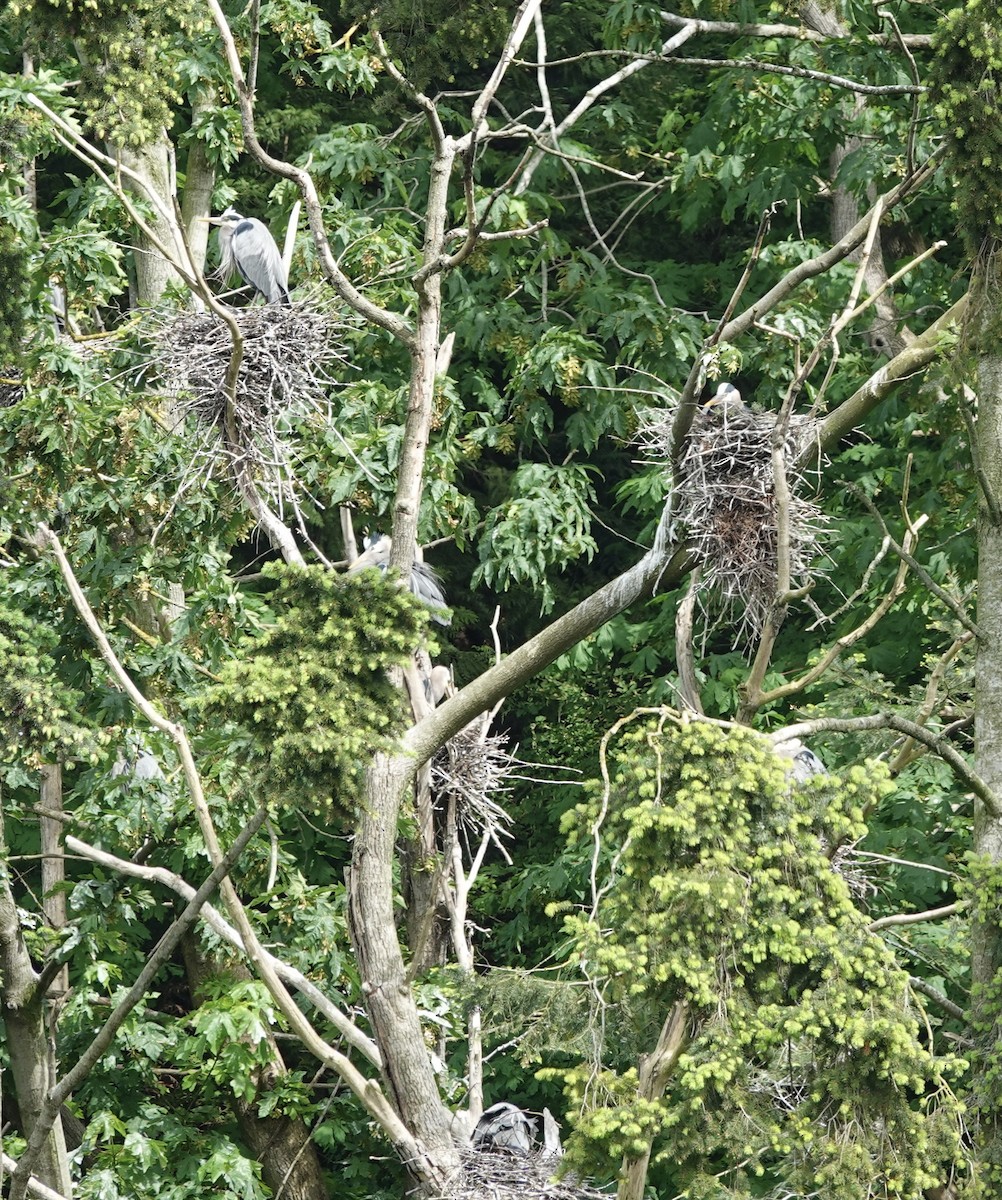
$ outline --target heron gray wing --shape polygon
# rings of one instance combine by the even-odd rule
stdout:
[[[235,265],[242,278],[264,296],[269,303],[290,303],[286,268],[274,239],[264,224],[256,218],[245,218],[237,223],[233,229],[229,248]]]

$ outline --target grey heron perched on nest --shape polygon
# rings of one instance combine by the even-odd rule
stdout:
[[[438,576],[432,568],[416,557],[411,568],[409,584],[411,592],[432,609],[432,619],[445,627],[451,623],[451,618],[446,611],[448,607]],[[348,568],[348,575],[367,568],[375,568],[385,572],[389,563],[393,540],[388,535],[376,533],[364,539],[365,552]]]
[[[719,385],[713,397],[706,401],[702,406],[704,410],[714,409],[727,415],[734,415],[747,409],[739,390],[730,381],[723,381]]]
[[[207,218],[209,223],[218,226],[218,238],[221,262],[220,275],[224,280],[235,272],[269,303],[289,305],[290,301],[287,270],[275,240],[264,223],[257,219],[245,217],[229,206],[218,218]]]
[[[478,1150],[506,1152],[521,1157],[528,1156],[532,1148],[537,1122],[516,1106],[508,1102],[499,1102],[486,1109],[480,1118],[472,1136],[473,1147]]]

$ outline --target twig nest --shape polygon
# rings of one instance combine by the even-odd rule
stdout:
[[[252,305],[230,311],[244,342],[236,391],[236,419],[241,427],[251,433],[279,414],[304,414],[326,403],[332,388],[343,384],[348,368],[345,319],[308,299],[289,305]],[[213,312],[171,312],[158,321],[151,354],[168,393],[175,397],[180,411],[211,427],[222,428],[225,420],[226,381],[233,352],[233,341],[229,324]]]
[[[608,1194],[586,1185],[570,1174],[559,1179],[554,1178],[559,1159],[539,1153],[523,1157],[470,1150],[463,1155],[460,1172],[444,1192],[440,1193],[438,1200],[483,1200],[486,1196],[494,1200],[608,1200]]]
[[[737,401],[704,406],[696,413],[676,482],[676,514],[702,567],[701,591],[704,605],[711,596],[721,617],[737,621],[740,638],[759,634],[776,598],[780,537],[773,446],[777,417],[773,412],[758,412]],[[790,586],[794,591],[806,586],[813,577],[825,523],[820,509],[802,496],[806,484],[797,461],[816,438],[816,421],[806,416],[792,415],[783,442],[788,498],[787,510]],[[667,457],[671,422],[661,415],[644,431],[643,443],[649,452],[659,450]]]
[[[507,790],[506,781],[513,771],[514,762],[507,748],[508,737],[504,734],[482,736],[481,723],[478,719],[452,737],[435,755],[431,763],[431,784],[440,804],[454,802],[459,822],[476,834],[487,828],[503,834],[511,827],[511,817],[494,797]]]
[[[352,323],[329,306],[308,298],[289,305],[254,304],[230,311],[242,338],[242,354],[232,399],[228,398],[227,381],[235,345],[228,322],[213,312],[173,311],[156,315],[151,333],[151,365],[171,403],[171,419],[176,428],[192,428],[199,446],[192,463],[192,474],[211,473],[218,464],[247,469],[280,508],[287,500],[295,506],[297,494],[303,490],[295,477],[301,454],[297,429],[307,420],[334,426],[333,398],[350,372],[347,335]]]

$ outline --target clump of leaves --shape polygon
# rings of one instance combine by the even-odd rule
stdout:
[[[671,1164],[673,1192],[695,1198],[713,1180],[713,1196],[746,1195],[755,1175],[798,1195],[824,1195],[835,1200],[913,1196],[941,1182],[961,1156],[962,1112],[945,1079],[963,1064],[935,1056],[923,1043],[907,974],[853,903],[847,883],[831,865],[832,848],[862,835],[862,811],[888,791],[886,770],[874,763],[797,784],[763,738],[748,730],[679,720],[666,712],[631,722],[612,755],[606,782],[564,820],[571,843],[599,839],[606,853],[595,862],[599,887],[594,912],[564,920],[601,1004],[632,1027],[618,1061],[590,1062],[564,1074],[566,1092],[578,1108],[568,1162],[587,1168],[642,1156],[653,1142],[656,1160]],[[673,1013],[683,1033],[658,1087],[640,1086],[635,1047],[652,1051],[660,1029]]]
[[[264,794],[303,808],[350,814],[359,796],[364,771],[374,752],[388,747],[406,726],[406,711],[402,693],[389,679],[388,669],[409,664],[429,616],[426,607],[390,577],[372,569],[346,579],[324,568],[269,564],[264,570],[278,585],[268,600],[278,618],[259,641],[245,640],[245,655],[225,665],[201,704],[206,717],[235,722],[246,732],[260,790]]]
[[[0,763],[19,762],[33,768],[54,754],[89,754],[95,747],[97,734],[75,722],[73,715],[79,708],[79,695],[59,681],[56,663],[50,652],[57,648],[59,639],[52,630],[0,602]]]

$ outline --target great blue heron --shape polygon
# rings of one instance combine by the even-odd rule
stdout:
[[[524,1157],[529,1155],[535,1135],[537,1120],[529,1117],[516,1106],[507,1102],[498,1102],[484,1111],[473,1132],[472,1141],[474,1149],[501,1151]]]
[[[792,738],[775,745],[776,753],[791,760],[790,774],[796,783],[803,783],[813,776],[820,774],[827,774],[826,768],[816,753],[806,746],[798,738]]]
[[[286,268],[276,243],[266,226],[258,219],[244,217],[230,206],[217,218],[207,218],[210,224],[218,225],[218,240],[221,260],[220,275],[225,279],[235,271],[245,283],[250,284],[268,303],[289,304],[288,279]]]
[[[715,394],[702,405],[704,409],[715,408],[719,406],[725,415],[729,413],[737,412],[745,407],[744,402],[738,389],[728,381],[723,381],[719,385]]]
[[[433,620],[444,626],[451,624],[451,617],[443,611],[448,607],[438,577],[434,571],[422,561],[415,559],[412,566],[410,578],[410,591],[431,608]],[[376,533],[364,539],[365,552],[349,567],[349,574],[368,568],[376,568],[385,572],[389,563],[393,540],[388,535]]]

